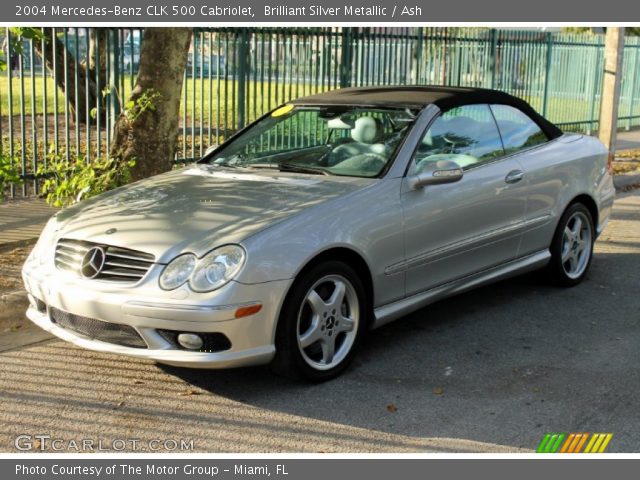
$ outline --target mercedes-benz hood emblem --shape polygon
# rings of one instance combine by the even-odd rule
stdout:
[[[106,258],[106,253],[102,247],[93,247],[87,251],[82,260],[81,267],[81,273],[83,277],[91,279],[97,277],[104,266]]]

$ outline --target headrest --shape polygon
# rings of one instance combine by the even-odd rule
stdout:
[[[354,126],[353,122],[349,122],[345,121],[342,117],[336,117],[327,121],[327,127],[331,129],[352,129]]]
[[[378,142],[383,134],[383,130],[379,121],[371,117],[360,117],[355,122],[355,124],[350,133],[353,140],[360,143],[371,144]]]

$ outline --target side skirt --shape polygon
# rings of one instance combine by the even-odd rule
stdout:
[[[374,329],[391,322],[436,301],[473,288],[543,267],[547,264],[551,256],[549,250],[544,250],[490,269],[473,274],[397,301],[374,309],[375,318],[372,327]]]

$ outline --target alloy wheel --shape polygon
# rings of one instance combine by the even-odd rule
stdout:
[[[299,310],[297,321],[297,339],[298,347],[305,362],[313,368],[319,370],[328,370],[340,364],[348,355],[354,345],[360,319],[360,309],[357,293],[351,282],[341,275],[333,274],[322,277],[316,281],[308,291]]]

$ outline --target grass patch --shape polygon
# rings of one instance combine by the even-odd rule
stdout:
[[[217,78],[195,78],[187,77],[182,89],[180,115],[183,120],[186,114],[188,122],[201,119],[210,123],[234,124],[233,119],[238,117],[239,82],[233,79]],[[11,83],[12,94],[11,109],[14,116],[23,114],[27,116],[44,114],[46,101],[46,113],[65,115],[65,94],[57,88],[52,78],[26,75],[22,79],[14,77]],[[315,86],[309,83],[296,83],[271,80],[261,81],[250,79],[245,84],[245,110],[246,118],[249,122],[267,111],[291,99],[329,89],[327,86]],[[3,117],[9,116],[9,82],[6,75],[1,75],[0,80],[0,109]],[[119,96],[123,99],[128,98],[132,88],[132,77],[126,74],[119,88]],[[53,108],[57,95],[57,108]],[[72,77],[71,88],[74,85]]]

